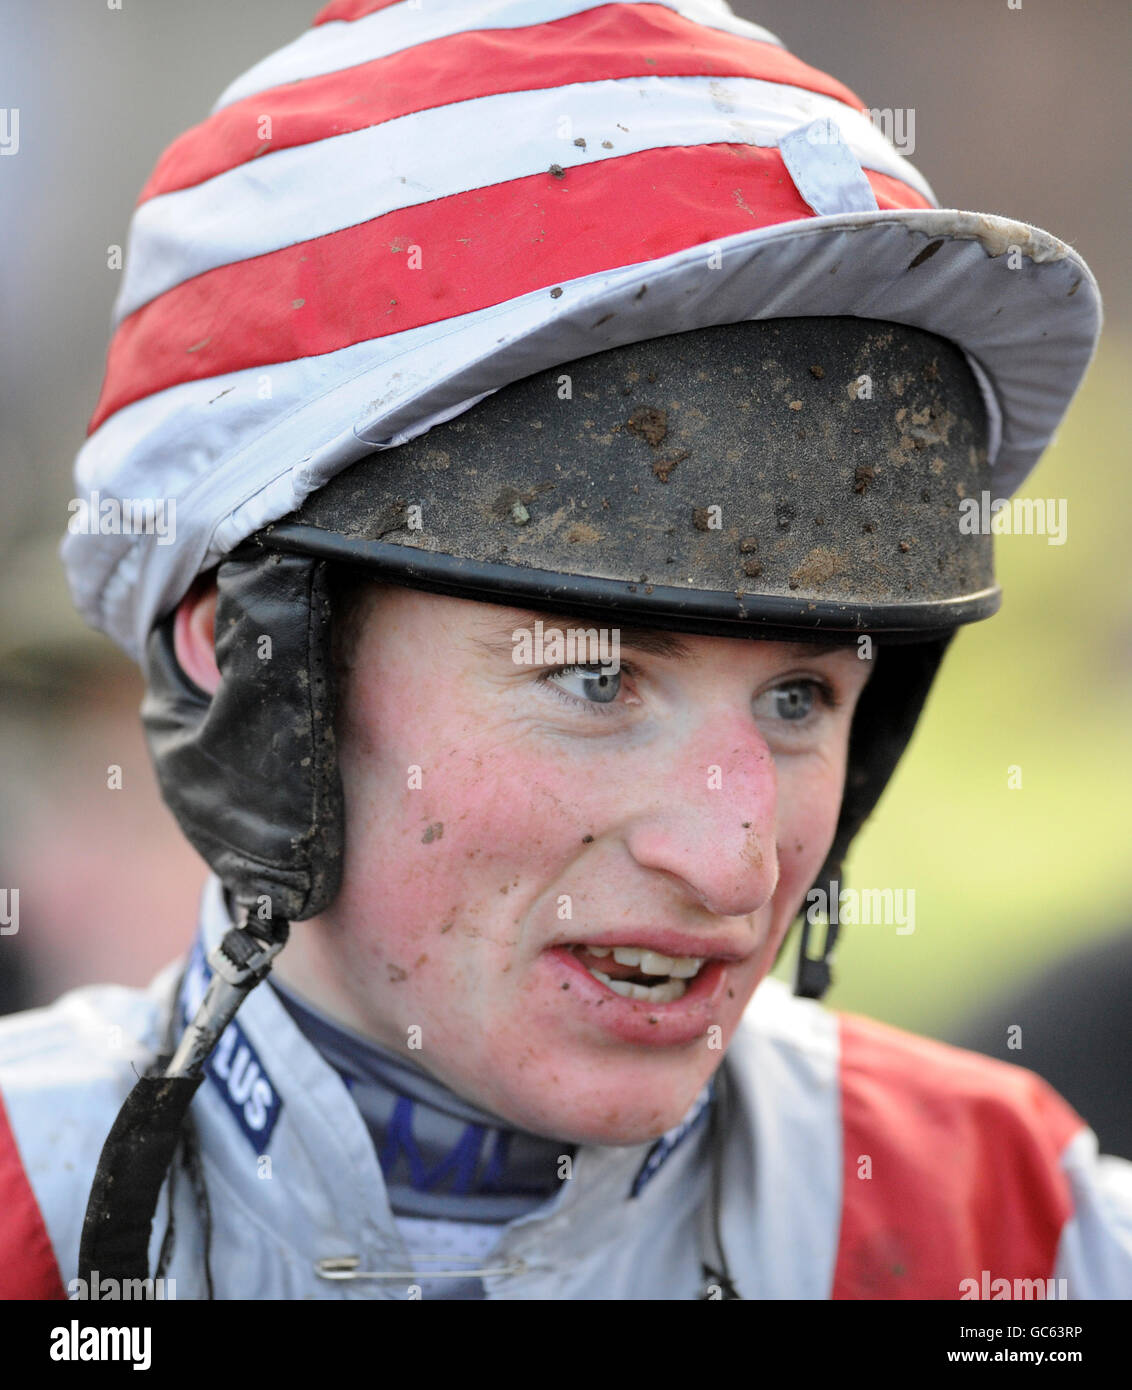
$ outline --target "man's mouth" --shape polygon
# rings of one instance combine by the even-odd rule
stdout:
[[[567,948],[595,979],[621,997],[656,1003],[669,1003],[680,999],[707,959],[696,957],[670,957],[644,947],[630,946],[603,947],[575,945]]]

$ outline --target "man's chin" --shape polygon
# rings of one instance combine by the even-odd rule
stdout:
[[[597,1091],[567,1095],[565,1088],[535,1097],[514,1095],[500,1096],[488,1108],[518,1129],[571,1145],[625,1147],[653,1142],[683,1121],[712,1073],[701,1076],[673,1078],[669,1085],[655,1079],[647,1086],[642,1086],[638,1078],[626,1077],[620,1087],[613,1078]]]

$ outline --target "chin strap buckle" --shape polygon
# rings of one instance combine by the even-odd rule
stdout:
[[[206,959],[215,974],[232,986],[250,989],[269,973],[271,962],[286,942],[289,924],[282,923],[282,932],[264,933],[261,925],[250,920],[242,926],[231,928]]]
[[[205,996],[195,1016],[187,1027],[165,1072],[166,1078],[196,1076],[246,996],[270,972],[271,964],[288,940],[290,923],[283,919],[255,920],[250,914],[243,925],[231,928],[207,958],[212,974]]]

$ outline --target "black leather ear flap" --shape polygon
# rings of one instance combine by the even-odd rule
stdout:
[[[344,810],[334,731],[335,689],[332,666],[329,578],[326,563],[304,556],[257,551],[238,551],[219,567],[215,634],[216,659],[223,679],[212,699],[184,675],[174,654],[172,615],[154,629],[146,651],[148,686],[141,713],[162,793],[187,837],[242,906],[258,912],[266,895],[272,916],[292,921],[314,916],[332,902],[339,890],[344,839]]]

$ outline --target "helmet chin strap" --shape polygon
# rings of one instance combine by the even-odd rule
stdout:
[[[832,983],[832,961],[839,927],[831,921],[826,921],[824,939],[820,953],[815,955],[810,950],[811,931],[815,926],[807,912],[802,917],[795,982],[795,994],[800,997],[821,1000]]]
[[[204,1076],[204,1063],[246,997],[269,973],[272,962],[287,940],[290,924],[282,918],[260,920],[250,912],[243,926],[231,928],[207,959],[213,974],[204,998],[171,1059],[159,1058],[153,1071],[136,1082],[115,1121],[101,1151],[86,1210],[79,1251],[79,1277],[90,1283],[93,1274],[120,1280],[148,1279],[149,1245],[159,1195],[174,1158],[192,1100]]]

